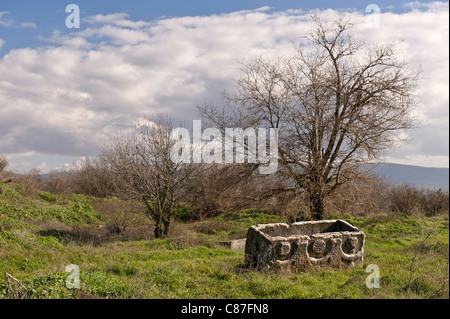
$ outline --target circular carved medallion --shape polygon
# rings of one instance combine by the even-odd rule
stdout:
[[[345,243],[346,247],[350,254],[351,253],[355,253],[356,247],[357,249],[358,239],[354,237],[348,237]]]
[[[312,247],[313,252],[317,254],[323,254],[325,250],[326,246],[326,242],[324,240],[320,239],[319,239],[315,241],[314,240]]]

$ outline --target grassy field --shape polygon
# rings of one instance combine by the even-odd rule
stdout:
[[[363,266],[342,270],[324,270],[288,275],[265,274],[243,268],[244,252],[227,249],[217,244],[221,241],[245,237],[248,227],[257,223],[288,222],[281,217],[253,210],[233,212],[211,219],[197,222],[176,222],[169,237],[163,240],[152,238],[150,221],[140,216],[120,210],[113,213],[113,207],[121,207],[112,199],[94,199],[79,195],[55,195],[31,190],[20,184],[0,184],[3,190],[0,195],[0,276],[6,272],[18,279],[26,288],[28,298],[247,298],[333,298],[449,298],[448,283],[449,222],[447,214],[434,217],[422,217],[402,215],[381,215],[366,217],[335,215],[329,218],[342,218],[365,232],[366,242]],[[67,289],[66,280],[69,275],[65,267],[73,263],[79,267],[80,289]],[[371,274],[365,270],[368,264],[378,265],[380,273],[380,288],[366,287],[366,278]],[[0,298],[8,298],[5,278],[0,278]]]

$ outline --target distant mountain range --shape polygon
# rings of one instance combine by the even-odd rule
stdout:
[[[381,179],[384,179],[395,184],[399,184],[404,183],[427,189],[438,189],[449,190],[449,168],[435,168],[400,164],[386,163],[382,163],[371,166],[376,176]],[[50,177],[50,174],[41,174],[41,178],[45,179]]]
[[[431,189],[438,189],[449,190],[449,168],[440,168],[426,167],[389,163],[385,163],[381,164],[377,164],[374,168],[374,173],[380,178],[396,184],[399,183],[405,183],[424,188]]]

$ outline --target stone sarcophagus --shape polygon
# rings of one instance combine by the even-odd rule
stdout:
[[[254,268],[262,271],[287,272],[299,272],[314,268],[329,267],[337,269],[352,266],[362,266],[365,237],[364,233],[350,224],[342,220],[324,220],[320,221],[313,221],[297,222],[289,225],[284,223],[262,224],[250,227],[247,234],[245,249],[245,263],[247,267]]]

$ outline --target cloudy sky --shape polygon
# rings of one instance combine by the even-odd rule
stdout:
[[[385,156],[389,162],[434,167],[449,167],[449,2],[355,1],[276,1],[238,0],[216,1],[155,0],[147,1],[62,1],[0,0],[0,153],[8,157],[11,169],[26,170],[38,167],[44,172],[51,169],[68,167],[83,158],[95,156],[103,143],[120,131],[127,130],[135,119],[152,114],[169,114],[176,121],[191,122],[199,117],[196,106],[206,103],[220,103],[222,90],[232,90],[234,80],[239,77],[239,61],[256,54],[274,56],[291,53],[292,42],[300,41],[311,26],[306,14],[313,9],[324,15],[351,14],[362,21],[357,33],[369,42],[398,42],[399,55],[412,69],[420,67],[423,71],[417,92],[420,102],[415,112],[421,121],[420,128],[407,133],[410,140]],[[66,27],[66,6],[70,3],[77,4],[80,10],[80,28]],[[369,4],[375,4],[376,10],[367,10]]]

